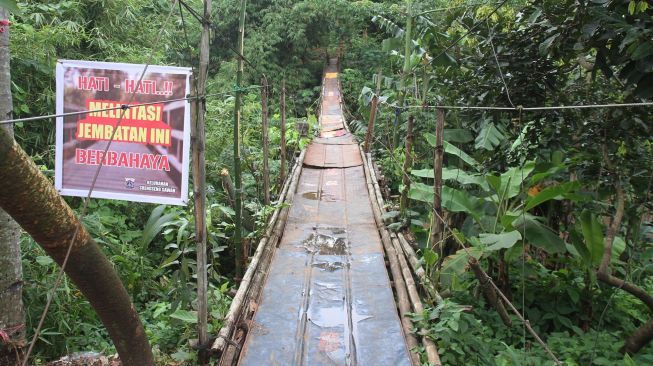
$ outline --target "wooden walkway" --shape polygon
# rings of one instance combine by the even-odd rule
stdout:
[[[382,244],[375,223],[359,148],[345,128],[336,63],[333,59],[326,70],[323,82],[320,122],[320,134],[307,149],[302,170],[292,204],[283,235],[275,252],[239,361],[239,365],[412,365],[385,264]]]

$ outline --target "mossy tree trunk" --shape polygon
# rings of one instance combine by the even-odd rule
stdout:
[[[4,129],[0,129],[0,181],[4,183],[0,193],[0,208],[5,210],[60,266],[64,260],[68,247],[73,239],[72,248],[65,272],[91,304],[109,333],[124,365],[147,366],[154,364],[151,349],[145,334],[143,326],[127,292],[112,265],[84,227],[80,227],[76,236],[75,232],[79,222],[73,211],[65,202],[50,182],[39,170],[32,160]]]
[[[22,271],[20,245],[20,227],[6,212],[0,209],[0,310],[0,330],[9,342],[3,342],[0,337],[0,364],[15,364],[22,353],[25,342],[24,312],[22,300]],[[0,35],[0,120],[11,119],[13,106],[11,92],[9,41],[9,25]],[[13,139],[13,125],[0,125],[9,138]],[[8,12],[0,7],[0,20],[8,19]]]

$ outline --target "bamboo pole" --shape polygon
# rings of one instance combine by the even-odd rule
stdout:
[[[263,171],[262,173],[263,177],[264,205],[270,205],[270,188],[269,165],[269,130],[268,107],[268,84],[267,80],[264,76],[261,80],[262,84],[261,98],[262,118],[262,128],[263,150]]]
[[[481,268],[479,263],[475,258],[470,256],[468,262],[475,276],[480,283],[483,294],[490,305],[494,307],[505,325],[509,327],[513,324],[508,314],[502,301],[499,299],[495,290],[490,283],[491,279],[489,277]]]
[[[254,275],[259,271],[264,252],[269,252],[276,244],[273,234],[277,227],[280,223],[279,219],[282,209],[281,205],[286,199],[288,194],[291,190],[291,183],[295,185],[293,187],[293,193],[296,186],[296,179],[292,183],[289,179],[283,186],[278,203],[278,207],[274,212],[263,237],[260,242],[249,266],[241,282],[237,292],[224,319],[224,325],[220,330],[217,337],[212,347],[212,351],[222,352],[224,351],[235,325],[247,297],[250,292],[250,287],[254,282]],[[295,165],[293,176],[298,176],[301,169],[305,152],[303,152]]]
[[[241,107],[242,90],[240,90],[243,76],[244,64],[244,57],[238,56],[238,67],[236,77],[234,112],[234,124],[233,128],[234,144],[233,148],[234,158],[235,192],[235,226],[234,237],[236,278],[240,278],[242,274],[243,261],[242,240],[241,236],[242,232],[242,183],[241,168],[240,135]],[[240,0],[240,15],[239,26],[238,47],[239,55],[244,55],[244,33],[246,13],[246,6],[247,0]]]
[[[390,237],[396,256],[399,261],[399,265],[413,309],[414,313],[423,313],[424,308],[420,298],[413,278],[403,253],[397,234],[391,232]],[[371,161],[370,154],[367,154],[367,159],[363,159],[364,163],[369,171],[370,178],[373,182],[370,194],[376,196],[376,206],[379,207],[380,212],[383,212],[383,200],[374,169],[371,165]],[[422,341],[426,351],[429,363],[437,366],[441,365],[441,363],[435,343],[423,334]],[[434,287],[433,290],[441,302],[441,299]],[[392,278],[395,278],[394,273]]]
[[[402,218],[408,226],[410,223],[410,216],[408,213],[408,195],[410,188],[411,180],[409,175],[412,164],[413,127],[414,117],[410,115],[407,121],[407,134],[405,140],[405,157],[402,172],[402,181],[403,187],[400,198],[400,211]]]
[[[407,285],[409,295],[413,304],[414,313],[422,313],[424,309],[408,265],[405,257],[401,254],[405,252],[401,248],[403,245],[399,239],[399,234],[409,247],[407,242],[401,233],[397,234],[391,233],[391,237],[402,269],[402,274]],[[430,280],[421,266],[412,248],[410,248],[412,255],[414,267],[420,269],[416,273],[423,282],[423,286],[439,304],[442,299],[433,285],[425,286],[426,283],[430,284]],[[422,336],[422,342],[427,353],[428,362],[434,365],[441,365],[441,363],[435,343],[426,336]],[[377,198],[377,203],[379,207],[383,207],[383,199],[373,167],[369,167],[371,177],[374,183],[374,194]],[[371,160],[368,153],[368,158],[366,164],[371,164]]]
[[[424,308],[418,293],[417,288],[402,250],[398,239],[396,233],[391,233],[392,244],[393,244],[401,269],[403,277],[407,287],[408,293],[415,314],[424,314]],[[426,335],[424,329],[422,329],[422,342],[426,350],[428,362],[433,365],[438,366],[442,365],[435,343]]]
[[[443,301],[442,297],[423,268],[415,252],[412,247],[408,242],[403,233],[397,233],[398,238],[404,253],[413,269],[414,272],[418,278],[422,287],[430,296],[432,300],[439,304]]]
[[[390,263],[391,274],[394,282],[402,327],[403,328],[413,365],[420,365],[419,355],[412,351],[418,347],[417,339],[412,332],[412,323],[408,315],[411,311],[411,307],[409,300],[408,291],[400,270],[396,252],[392,244],[391,239],[384,225],[381,215],[382,211],[378,201],[372,198],[374,190],[371,173],[371,169],[363,151],[361,149],[361,155],[368,188],[368,192],[370,192],[370,201],[373,207],[373,212],[376,225],[381,236],[381,240],[387,257]]]
[[[382,75],[382,71],[380,68],[376,76],[377,80],[376,88],[374,96],[372,100],[370,115],[365,141],[364,148],[364,152],[367,153],[369,152],[372,144],[373,135],[375,122],[377,113],[378,101],[381,88]]]
[[[444,152],[443,145],[443,134],[445,119],[445,114],[444,110],[439,108],[437,111],[436,134],[436,145],[434,155],[434,195],[432,219],[431,226],[430,245],[433,249],[442,240],[442,224],[438,218],[443,217],[442,210],[442,200],[441,196],[442,188],[442,179],[443,157]]]
[[[204,98],[198,98],[195,103],[195,137],[193,145],[193,170],[195,229],[197,264],[197,296],[198,318],[198,339],[199,343],[198,362],[201,365],[208,365],[208,354],[206,347],[209,342],[208,333],[208,313],[207,244],[206,205],[206,176],[205,153],[205,118],[206,102]],[[211,0],[205,0],[204,5],[204,17],[206,21],[203,25],[200,42],[199,69],[197,86],[199,95],[204,95],[206,91],[206,84],[208,76],[209,50],[209,24],[212,4]]]
[[[281,121],[280,132],[281,136],[280,145],[280,170],[279,179],[280,185],[286,178],[286,118],[286,92],[285,79],[283,79],[281,87],[280,105]]]

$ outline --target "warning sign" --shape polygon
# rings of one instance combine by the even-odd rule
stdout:
[[[71,114],[57,119],[56,162],[55,186],[63,195],[86,196],[91,186],[99,164],[103,165],[93,190],[92,197],[156,203],[183,205],[187,204],[190,139],[190,104],[185,98],[190,92],[190,68],[149,66],[143,76],[145,65],[63,60],[57,63],[57,114]]]

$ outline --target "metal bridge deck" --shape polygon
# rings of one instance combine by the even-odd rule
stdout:
[[[358,145],[345,129],[335,62],[331,61],[325,73],[320,121],[321,133],[308,148],[300,178],[283,236],[273,258],[269,273],[259,301],[256,313],[239,360],[239,365],[411,365],[409,355],[385,265],[381,241],[375,224]]]

